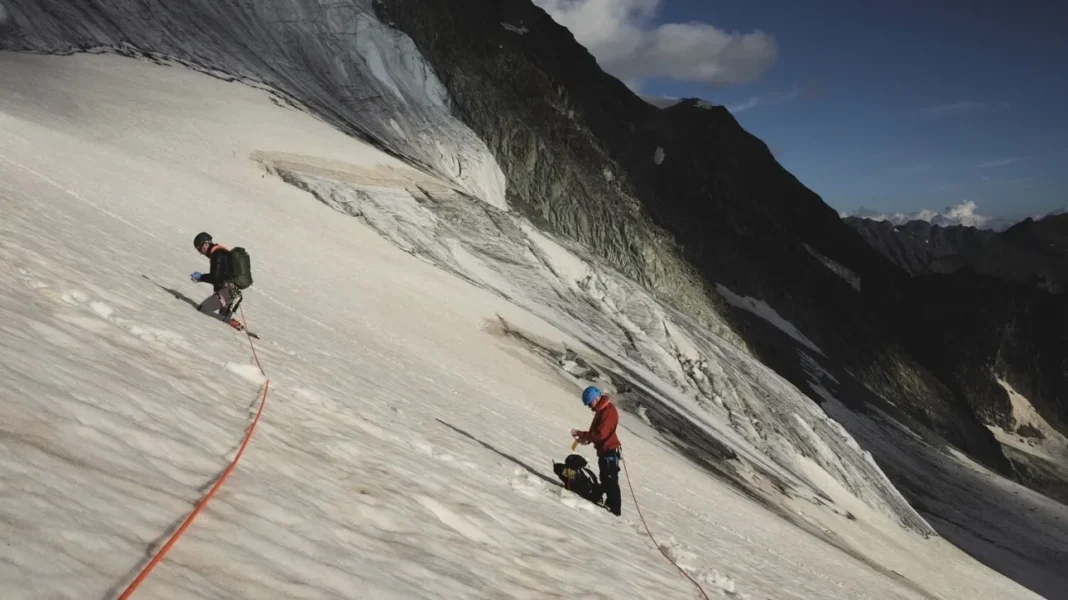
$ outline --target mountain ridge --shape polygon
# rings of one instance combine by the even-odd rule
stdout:
[[[676,253],[697,271],[709,296],[716,298],[715,284],[725,285],[737,294],[764,299],[880,394],[912,406],[952,440],[1004,470],[1009,467],[989,432],[969,415],[968,405],[912,359],[879,314],[908,278],[839,219],[839,215],[779,164],[764,143],[744,130],[725,108],[690,99],[661,110],[649,104],[603,71],[567,30],[529,2],[503,2],[479,7],[476,16],[459,18],[442,1],[375,3],[376,11],[414,39],[449,90],[457,116],[487,141],[509,179],[509,198],[556,229],[619,264],[685,310],[688,303],[660,278],[655,265]],[[619,251],[620,241],[644,239],[628,232],[643,228],[642,215],[667,235],[639,248],[643,261]],[[861,277],[860,292],[806,249],[807,245]],[[779,340],[741,335],[762,358],[778,353]],[[753,330],[749,314],[727,310],[735,329]],[[889,370],[914,373],[915,381],[885,375],[889,364],[904,365]],[[529,32],[518,36],[497,24],[521,22]],[[597,237],[604,226],[612,230],[611,236]]]
[[[750,352],[831,413],[836,408],[824,392],[850,392],[841,401],[859,417],[891,413],[1010,477],[1016,468],[988,427],[992,422],[1017,430],[1011,398],[998,379],[1008,381],[1056,428],[1064,422],[1064,346],[1057,333],[1064,309],[1043,290],[961,270],[941,277],[909,277],[775,160],[765,143],[745,131],[726,109],[691,99],[661,110],[637,97],[617,79],[605,74],[575,38],[529,2],[474,0],[460,13],[454,3],[432,0],[324,6],[302,1],[223,5],[196,3],[185,12],[160,4],[170,30],[162,29],[147,0],[136,5],[101,1],[71,16],[62,2],[7,2],[33,17],[18,36],[0,39],[4,48],[45,52],[80,51],[103,46],[176,55],[204,68],[226,68],[288,93],[319,118],[442,176],[466,194],[486,201],[486,215],[502,209],[498,197],[540,226],[579,243],[667,303]],[[381,74],[383,47],[399,68],[424,67],[414,57],[424,56],[435,76],[410,87]],[[895,465],[895,449],[881,448],[875,458],[905,490],[909,470]],[[271,42],[245,48],[240,36],[213,47],[214,38],[233,34],[234,22]],[[833,364],[819,373],[812,358]],[[908,499],[918,503],[924,495],[913,488]],[[812,345],[799,344],[783,323]],[[757,434],[773,438],[779,433],[760,429]]]

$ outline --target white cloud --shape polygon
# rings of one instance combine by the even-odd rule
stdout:
[[[677,80],[725,85],[746,83],[757,79],[775,63],[778,51],[777,44],[773,36],[758,30],[748,33],[730,32],[699,22],[653,24],[653,20],[663,0],[534,0],[535,4],[544,9],[559,23],[565,26],[597,59],[603,69],[624,81],[633,89],[640,88],[642,80],[649,77],[664,77]]]
[[[784,104],[792,101],[798,98],[800,94],[799,90],[795,89],[789,91],[761,96],[753,96],[742,102],[737,104],[726,106],[730,112],[735,114],[760,107]]]
[[[902,225],[910,221],[919,220],[927,221],[934,225],[945,226],[962,225],[983,229],[1002,230],[1012,225],[1015,221],[986,216],[978,213],[978,205],[973,201],[967,200],[958,204],[945,207],[942,211],[925,209],[909,214],[903,213],[885,214],[862,207],[850,214],[841,213],[842,217],[851,216],[880,221],[888,221],[895,225]]]
[[[985,161],[976,165],[976,168],[985,169],[997,168],[1012,165],[1026,160],[1026,157],[1010,157],[1006,158]]]
[[[1063,208],[1059,208],[1046,213],[1040,213],[1032,216],[1033,219],[1037,221],[1050,216],[1056,216],[1061,215],[1068,214],[1068,207]]]
[[[667,108],[676,104],[677,104],[683,100],[680,98],[661,96],[657,96],[639,95],[643,100],[650,104],[659,108]]]

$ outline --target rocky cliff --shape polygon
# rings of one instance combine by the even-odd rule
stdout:
[[[1059,214],[1036,220],[1029,218],[1001,232],[958,226],[944,227],[917,220],[901,225],[850,216],[844,220],[878,251],[911,274],[934,273],[953,273],[966,270],[1013,282],[1028,282],[1055,293],[1064,292],[1068,276],[1068,215]]]
[[[901,307],[909,307],[894,313],[913,353],[943,381],[966,399],[982,422],[1029,437],[1033,433],[1020,422],[999,380],[1031,400],[1039,413],[1057,429],[1068,430],[1068,402],[1065,391],[1068,369],[1066,304],[1062,296],[1068,276],[1068,214],[1025,220],[999,233],[960,226],[942,227],[919,220],[896,226],[887,222],[853,218],[846,219],[872,246],[916,277],[898,290]]]
[[[820,349],[883,398],[891,399],[962,447],[999,469],[1008,468],[997,444],[972,413],[969,398],[945,385],[932,370],[915,359],[896,327],[909,319],[888,318],[887,312],[904,288],[908,276],[868,245],[832,209],[778,164],[764,143],[744,131],[725,108],[690,99],[661,110],[648,104],[604,71],[568,31],[526,0],[471,2],[461,14],[446,0],[396,0],[374,4],[380,16],[411,36],[448,89],[456,115],[486,141],[509,180],[508,201],[560,233],[580,241],[685,310],[699,304],[702,291],[715,299],[720,284],[738,295],[763,299],[813,340]],[[732,325],[763,360],[803,387],[807,384],[788,341],[742,309],[728,314]],[[676,265],[677,256],[693,269],[705,290],[677,283],[686,280],[665,265]]]
[[[971,250],[982,247],[998,234],[994,232],[961,225],[949,226],[934,225],[926,221],[914,220],[901,225],[896,225],[890,222],[856,217],[848,217],[843,220],[858,232],[874,248],[910,274],[918,274],[926,271],[931,263],[937,259],[959,255]]]

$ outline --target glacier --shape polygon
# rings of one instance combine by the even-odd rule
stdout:
[[[589,418],[573,398],[584,383],[597,382],[615,392],[624,411],[625,445],[644,507],[673,554],[709,586],[741,597],[1032,597],[938,538],[843,427],[792,385],[737,347],[655,300],[645,289],[508,210],[503,176],[482,141],[449,114],[448,97],[409,40],[376,20],[368,3],[240,2],[226,5],[101,2],[76,11],[61,3],[4,1],[16,31],[0,40],[7,47],[41,53],[88,52],[64,57],[0,53],[0,194],[4,293],[3,397],[4,538],[21,542],[0,552],[0,572],[19,598],[46,587],[57,597],[112,594],[221,467],[255,394],[243,340],[199,317],[174,298],[200,299],[181,274],[198,266],[185,238],[208,226],[218,239],[240,239],[262,266],[246,306],[265,341],[266,366],[277,386],[263,428],[213,513],[200,520],[144,590],[162,597],[348,597],[357,588],[374,597],[489,597],[595,593],[655,598],[693,593],[648,546],[631,517],[618,524],[556,489],[538,467],[566,452],[566,431]],[[819,378],[826,374],[801,343],[796,350]],[[959,574],[948,578],[931,564],[952,563]],[[614,555],[599,553],[598,535],[610,541]]]
[[[100,2],[82,6],[51,0],[4,0],[17,30],[0,37],[0,48],[39,52],[106,51],[163,56],[214,75],[268,88],[283,101],[300,105],[345,131],[442,175],[461,189],[500,208],[506,208],[504,175],[483,142],[449,113],[449,100],[443,87],[418,52],[410,38],[384,25],[375,17],[369,0],[342,2],[255,0],[221,3],[202,0],[179,4],[154,0],[146,2]]]

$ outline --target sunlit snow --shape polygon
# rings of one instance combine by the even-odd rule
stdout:
[[[0,53],[0,398],[0,575],[7,599],[108,597],[124,586],[230,459],[250,418],[259,389],[244,336],[190,308],[210,291],[189,281],[187,273],[205,266],[189,242],[198,230],[250,250],[256,280],[244,303],[272,389],[262,423],[234,477],[138,592],[145,598],[524,598],[539,597],[691,598],[696,592],[653,547],[639,525],[628,493],[621,521],[570,495],[552,481],[550,462],[568,453],[568,431],[591,418],[575,397],[584,382],[538,351],[569,349],[605,379],[639,386],[652,427],[625,410],[621,430],[628,467],[648,522],[678,561],[711,591],[746,598],[1035,598],[937,537],[925,539],[900,525],[913,514],[839,426],[769,369],[659,305],[639,289],[483,202],[472,202],[443,180],[421,211],[408,182],[433,179],[299,111],[277,106],[265,92],[174,67],[108,56],[53,57]],[[705,469],[662,424],[670,420],[688,440],[719,440],[738,454],[727,463],[748,476],[746,491]],[[495,243],[472,206],[509,234]],[[801,443],[828,449],[807,458],[796,449]],[[865,488],[865,502],[847,491]]]

